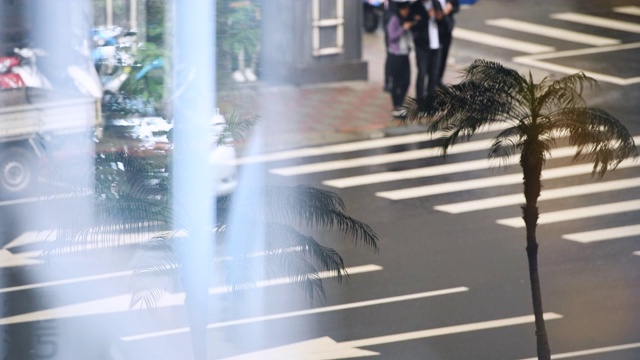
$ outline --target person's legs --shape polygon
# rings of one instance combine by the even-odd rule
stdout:
[[[427,73],[428,57],[428,50],[421,47],[415,47],[416,61],[417,72],[416,81],[416,98],[422,97],[424,94],[425,78]]]
[[[383,25],[385,40],[386,57],[385,61],[384,70],[384,82],[383,91],[390,92],[392,87],[391,70],[390,65],[391,61],[389,59],[391,55],[388,51],[389,42],[388,41],[387,25],[391,16],[391,11],[385,10],[383,17]]]
[[[440,68],[439,62],[440,58],[440,49],[430,49],[428,52],[428,62],[427,66],[428,76],[427,88],[426,90],[428,94],[432,92],[436,89],[439,80],[438,76],[438,72]]]
[[[393,55],[388,52],[387,53],[384,68],[384,85],[383,90],[387,92],[391,91],[392,85],[392,78],[391,73],[392,73],[390,56],[391,57]]]
[[[244,74],[245,62],[245,55],[244,46],[239,46],[237,50],[233,52],[232,67],[233,72],[232,75],[233,79],[237,82],[244,82],[247,80]]]
[[[441,34],[440,41],[441,48],[440,49],[440,56],[438,76],[438,86],[443,86],[443,78],[446,67],[448,55],[452,39],[452,32],[445,32]]]
[[[392,101],[394,109],[391,114],[395,117],[401,117],[406,113],[402,107],[404,101],[407,94],[410,83],[410,68],[409,55],[394,55],[390,54],[392,74],[391,75],[393,82],[391,92]]]
[[[399,61],[398,80],[398,85],[399,92],[398,96],[400,100],[400,105],[403,104],[409,88],[410,84],[410,66],[409,55],[405,55],[400,57]]]
[[[401,63],[400,56],[389,53],[389,64],[390,76],[392,80],[392,85],[390,91],[391,98],[394,109],[395,109],[401,105],[403,100],[401,90],[399,86],[399,82],[401,73]]]

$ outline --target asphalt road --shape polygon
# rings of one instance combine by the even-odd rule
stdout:
[[[333,359],[364,356],[380,359],[528,359],[535,356],[535,343],[525,249],[524,229],[520,225],[520,176],[517,164],[496,169],[486,162],[486,143],[496,132],[482,133],[444,159],[438,156],[435,142],[426,137],[398,136],[349,144],[351,148],[325,147],[323,155],[303,156],[302,151],[280,160],[263,159],[242,165],[243,179],[283,184],[306,184],[337,191],[344,199],[351,215],[371,225],[381,237],[379,254],[321,232],[317,237],[344,255],[352,276],[343,284],[326,279],[327,299],[309,304],[295,287],[266,283],[238,298],[213,284],[209,335],[212,358],[262,359]],[[542,217],[538,229],[540,274],[551,349],[560,358],[617,360],[640,359],[640,228],[640,162],[629,162],[597,182],[569,156],[558,153],[547,163],[541,209]],[[45,276],[29,267],[6,267],[2,292],[5,318],[0,319],[8,359],[24,359],[24,346],[30,346],[33,360],[55,353],[59,359],[92,358],[117,359],[181,359],[188,346],[187,324],[179,293],[168,296],[155,312],[127,312],[130,251],[126,256],[110,255],[119,262],[92,263]],[[557,4],[535,1],[483,0],[457,15],[457,33],[451,55],[459,65],[479,57],[497,60],[519,69],[530,69],[537,77],[558,70],[587,70],[600,78],[601,89],[590,96],[590,104],[604,108],[621,119],[635,136],[640,136],[637,99],[640,94],[640,65],[632,60],[640,56],[640,18],[638,5],[622,1],[568,1]],[[613,45],[589,45],[574,34],[564,34],[562,39],[529,33],[509,28],[516,21],[551,27],[607,38]],[[547,47],[539,54],[519,51],[523,45],[504,40],[527,41],[523,48],[532,51],[532,44]],[[589,19],[591,25],[578,23],[578,13],[626,23]],[[12,206],[10,214],[28,214],[33,208]],[[31,250],[28,246],[14,243],[15,253]],[[60,278],[69,279],[63,283],[46,283]],[[10,288],[24,283],[32,289]],[[529,27],[517,22],[517,29]]]

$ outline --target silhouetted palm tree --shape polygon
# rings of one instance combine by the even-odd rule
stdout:
[[[516,151],[520,151],[520,163],[523,173],[525,203],[522,209],[526,229],[527,253],[536,331],[538,359],[550,360],[550,351],[544,321],[537,259],[538,245],[536,238],[536,228],[539,215],[537,202],[541,189],[541,171],[557,139],[566,138],[576,149],[575,159],[586,158],[593,163],[593,174],[602,177],[607,171],[615,168],[623,159],[637,155],[637,150],[632,137],[622,123],[604,110],[587,106],[582,91],[597,85],[597,81],[581,73],[566,76],[556,80],[545,77],[541,82],[535,82],[530,72],[528,77],[498,63],[484,60],[476,60],[463,71],[463,78],[460,83],[443,87],[422,98],[406,100],[407,117],[402,122],[427,122],[431,132],[441,131],[445,133],[442,146],[445,151],[461,137],[470,137],[481,129],[494,124],[507,125],[506,129],[498,134],[489,150],[489,158],[502,158],[515,155]]]

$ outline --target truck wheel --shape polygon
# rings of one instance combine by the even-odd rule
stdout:
[[[7,198],[14,198],[28,193],[34,186],[37,180],[37,169],[34,157],[25,149],[18,147],[10,147],[0,150],[0,196]]]

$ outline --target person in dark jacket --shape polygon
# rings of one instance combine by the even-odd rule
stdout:
[[[417,69],[416,86],[416,97],[419,98],[435,90],[439,79],[438,75],[440,55],[439,33],[436,18],[436,8],[444,3],[444,0],[418,0],[411,5],[411,12],[410,16],[416,23],[412,28],[413,39],[415,47],[416,65]],[[426,83],[426,93],[425,90],[425,81]]]
[[[448,55],[452,40],[452,34],[455,23],[454,16],[460,9],[460,4],[459,0],[447,0],[442,10],[443,14],[439,26],[440,53],[437,86],[443,86],[443,78],[447,62]]]

